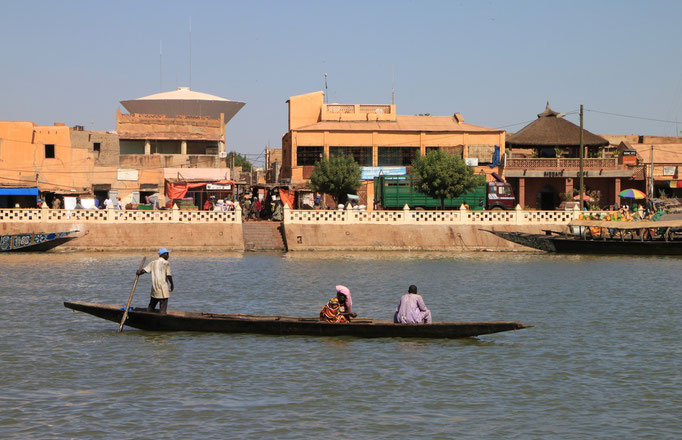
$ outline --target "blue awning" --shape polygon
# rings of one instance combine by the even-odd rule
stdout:
[[[25,195],[38,197],[39,193],[37,187],[29,188],[12,188],[0,187],[0,196],[10,196],[8,195],[18,196]]]

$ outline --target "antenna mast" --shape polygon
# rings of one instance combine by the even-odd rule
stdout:
[[[395,87],[395,75],[393,70],[392,75],[392,80],[391,99],[391,105],[393,105],[395,104],[394,100],[395,90],[394,85]]]
[[[192,76],[192,37],[191,39],[192,33],[192,26],[191,15],[189,18],[189,86],[191,90]]]
[[[325,103],[329,104],[328,103],[328,92],[327,77],[327,73],[324,73],[325,91]]]
[[[160,40],[160,51],[159,56],[160,54],[159,69],[159,80],[160,92],[164,91],[163,90],[162,83],[162,40]]]

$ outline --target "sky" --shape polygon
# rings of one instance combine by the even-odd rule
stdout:
[[[551,107],[577,124],[580,104],[585,106],[585,129],[602,134],[679,135],[682,130],[682,2],[678,1],[353,1],[81,1],[51,2],[0,0],[0,120],[27,120],[46,125],[59,121],[96,130],[114,130],[118,102],[190,85],[193,90],[247,103],[227,126],[227,148],[247,155],[251,160],[262,161],[264,147],[281,148],[281,137],[287,130],[287,98],[324,89],[324,73],[328,75],[328,102],[375,104],[390,103],[393,86],[398,114],[463,115],[465,122],[515,132],[536,118],[549,100]]]

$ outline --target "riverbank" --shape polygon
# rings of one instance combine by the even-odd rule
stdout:
[[[283,226],[285,246],[279,249],[247,246],[243,230],[250,224],[192,224],[172,223],[162,224],[78,223],[0,223],[0,235],[45,232],[81,231],[84,235],[58,247],[53,251],[105,251],[150,250],[166,247],[186,251],[251,251],[266,250],[311,251],[394,251],[399,250],[422,251],[533,251],[528,248],[514,244],[483,231],[481,226],[467,225],[384,225],[362,224],[291,224]],[[517,226],[491,225],[484,229],[540,233],[546,229],[560,230],[559,226],[550,224]],[[276,238],[282,232],[276,228],[276,223],[268,222],[273,227],[262,229],[263,243],[268,242],[269,234]]]
[[[84,235],[57,248],[57,250],[100,251],[149,250],[165,247],[188,251],[258,251],[262,250],[289,251],[451,251],[530,251],[530,249],[504,240],[482,230],[515,231],[540,234],[545,230],[559,231],[579,215],[578,211],[524,211],[519,208],[512,211],[424,211],[404,209],[399,211],[330,211],[292,210],[285,207],[283,222],[249,221],[243,223],[239,212],[182,211],[176,209],[165,211],[68,210],[0,210],[0,235],[45,232],[80,231]]]

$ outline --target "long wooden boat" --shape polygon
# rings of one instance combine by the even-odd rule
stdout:
[[[396,337],[411,338],[462,338],[533,327],[517,321],[463,322],[444,322],[429,324],[395,324],[389,321],[366,319],[356,319],[346,324],[337,324],[322,322],[317,318],[306,318],[283,316],[261,316],[241,314],[222,314],[176,311],[170,311],[165,315],[155,312],[149,312],[141,308],[129,310],[126,325],[137,329],[153,331],[181,331],[202,332],[247,333],[278,335],[341,336],[350,336],[368,338]],[[119,306],[87,302],[64,302],[65,307],[117,323],[121,322],[124,307]]]
[[[7,235],[0,236],[0,252],[40,252],[52,249],[69,241],[79,237],[77,229],[72,231],[44,233],[45,232]]]
[[[506,240],[528,247],[549,252],[573,254],[613,254],[636,255],[682,255],[682,220],[617,222],[615,221],[584,220],[570,222],[565,233],[559,233],[547,230],[545,234],[532,234],[520,232],[515,232],[484,230]]]

